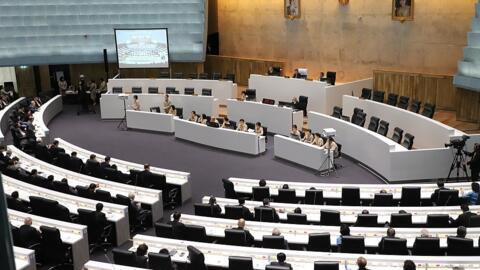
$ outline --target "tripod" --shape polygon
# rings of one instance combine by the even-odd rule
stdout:
[[[454,159],[451,165],[449,173],[447,179],[450,179],[450,177],[453,171],[456,170],[456,177],[458,181],[460,174],[460,170],[463,170],[464,173],[467,179],[468,179],[468,175],[467,170],[465,163],[465,157],[463,153],[461,148],[457,148],[457,150],[455,154]]]
[[[327,149],[328,152],[327,157],[322,163],[318,170],[318,174],[319,172],[321,176],[329,176],[332,172],[336,174],[334,175],[337,176],[337,171],[335,167],[333,155],[330,148],[331,148],[330,145],[329,146]],[[321,170],[326,164],[327,166],[327,170],[323,172],[321,172]]]
[[[124,115],[122,119],[118,125],[117,128],[118,129],[126,130],[127,129],[126,112],[126,98],[122,98],[123,102],[124,111]]]

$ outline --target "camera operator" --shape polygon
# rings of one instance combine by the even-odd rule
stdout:
[[[470,166],[471,174],[471,180],[474,182],[478,181],[480,169],[480,144],[476,143],[475,145],[474,143],[474,148],[473,152],[469,152],[463,151],[466,155],[471,157],[470,161],[466,163]]]

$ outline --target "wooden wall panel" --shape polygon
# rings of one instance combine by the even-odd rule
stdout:
[[[25,68],[15,67],[15,70],[17,81],[18,90],[19,96],[31,97],[36,96],[36,92],[35,81],[34,75],[33,66],[29,66]]]
[[[457,120],[463,121],[474,122],[480,122],[480,93],[468,90],[457,88],[457,98],[456,107],[457,109],[456,114]]]

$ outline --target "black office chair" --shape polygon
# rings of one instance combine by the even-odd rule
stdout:
[[[244,246],[248,246],[246,235],[245,231],[241,230],[233,229],[225,229],[224,234],[225,232],[225,240],[224,238],[225,243],[229,245]]]
[[[356,224],[355,222],[354,226],[361,227],[375,227],[379,226],[378,221],[378,215],[376,214],[359,214],[357,217]]]
[[[230,256],[229,256],[229,263],[228,270],[253,270],[253,261],[251,257]]]
[[[288,203],[298,203],[298,201],[296,197],[296,194],[295,189],[278,189],[278,195],[276,199],[277,202]]]
[[[409,97],[404,96],[400,96],[398,104],[398,107],[406,110],[408,109],[409,101]]]
[[[40,256],[42,263],[52,266],[50,269],[54,269],[71,266],[72,262],[71,247],[63,243],[60,236],[60,231],[56,228],[45,226],[40,226],[40,229],[42,236],[40,244],[40,248],[41,256]]]
[[[354,119],[352,123],[359,126],[363,127],[365,125],[366,117],[367,116],[366,113],[362,112],[358,112]]]
[[[284,236],[280,236],[266,235],[262,237],[262,246],[263,248],[278,249],[286,249]]]
[[[391,238],[386,237],[388,238],[384,238],[383,242],[383,246],[382,246],[380,251],[379,252],[380,254],[395,255],[409,255],[409,254],[407,246],[407,240],[405,239]]]
[[[350,120],[353,124],[354,122],[354,121],[356,117],[359,114],[357,113],[363,112],[363,109],[356,107],[355,107],[353,111],[353,112],[352,116]]]
[[[396,106],[398,101],[398,95],[393,93],[389,93],[387,99],[387,104],[392,106]]]
[[[389,128],[389,122],[382,120],[379,123],[379,127],[377,133],[384,136],[388,136],[387,135]]]
[[[54,181],[52,182],[53,188],[53,190],[64,193],[69,194],[70,194],[70,189],[68,183],[63,182],[59,181]]]
[[[245,218],[243,215],[243,210],[242,206],[236,205],[225,205],[225,218],[230,219],[236,219]]]
[[[176,88],[174,87],[166,87],[166,94],[174,94],[176,92]]]
[[[197,79],[198,78],[198,74],[196,73],[191,73],[189,74],[188,75],[188,79]]]
[[[142,88],[140,87],[132,87],[132,93],[135,94],[141,94],[142,92]]]
[[[470,216],[468,224],[468,227],[480,227],[480,215],[472,215],[474,216]]]
[[[321,190],[316,190],[310,189],[305,191],[305,204],[322,205],[324,204],[323,191]]]
[[[188,257],[190,261],[190,262],[187,267],[187,270],[207,270],[207,268],[205,264],[205,259],[204,255],[201,251],[196,248],[192,246],[187,246],[187,250],[189,254]]]
[[[151,94],[158,94],[158,87],[148,87],[148,93]]]
[[[203,88],[202,91],[202,96],[212,96],[212,89]]]
[[[33,214],[41,216],[51,218],[55,218],[54,213],[52,213],[52,209],[56,209],[57,205],[58,205],[58,201],[56,201],[40,197],[34,196],[29,196],[29,200],[32,211]]]
[[[176,109],[177,113],[176,116],[177,116],[181,119],[183,119],[183,108],[181,107],[177,107]]]
[[[187,224],[185,226],[185,232],[186,240],[198,242],[209,242],[209,240],[207,236],[205,227],[203,226]]]
[[[304,112],[304,116],[306,116],[307,112],[308,101],[308,97],[306,96],[300,95],[298,101],[297,109],[300,110],[302,110]]]
[[[212,75],[212,80],[221,80],[222,78],[222,74],[218,72],[213,72]]]
[[[447,214],[428,214],[427,217],[427,227],[438,228],[446,228],[450,226],[449,223],[449,215]]]
[[[357,187],[342,187],[341,200],[341,204],[347,206],[359,206],[360,204],[360,189]]]
[[[330,233],[311,233],[309,234],[308,243],[306,249],[308,251],[329,252],[331,251],[331,246]]]
[[[459,205],[459,190],[451,189],[447,189],[449,190],[440,190],[437,199],[437,201],[435,202],[437,206],[448,206]]]
[[[435,111],[435,104],[425,103],[423,110],[421,114],[426,117],[431,118],[433,118]]]
[[[252,131],[255,127],[255,123],[250,122],[246,122],[246,125],[248,129],[252,129]]]
[[[255,101],[256,99],[256,89],[247,89],[245,90],[246,100],[249,101]]]
[[[168,71],[161,71],[159,77],[159,78],[163,79],[167,79],[170,78],[170,72]]]
[[[474,246],[473,239],[463,238],[451,236],[447,236],[447,255],[450,256],[465,256],[474,255]]]
[[[55,165],[65,169],[69,169],[70,165],[71,161],[70,163],[71,158],[70,155],[69,155],[64,152],[59,152],[57,156],[57,158],[55,162]]]
[[[393,194],[391,193],[375,193],[374,195],[374,199],[372,205],[373,206],[393,206]]]
[[[150,252],[149,254],[148,252],[148,257],[149,269],[158,270],[174,270],[173,265],[172,263],[170,254],[158,253],[154,253]]]
[[[255,207],[254,210],[255,215],[255,219],[256,221],[267,222],[277,222],[275,212],[276,211],[272,208]]]
[[[337,262],[315,261],[314,264],[314,270],[339,270],[339,263]]]
[[[443,255],[443,253],[440,247],[440,239],[437,237],[416,237],[413,247],[412,251],[412,255],[427,256],[434,256]]]
[[[187,95],[194,95],[194,88],[185,88],[184,90],[184,94]]]
[[[320,211],[320,223],[321,225],[332,226],[339,226],[340,224],[340,212],[335,210],[326,210],[324,209]]]
[[[154,224],[155,231],[155,235],[159,237],[166,238],[173,238],[172,227],[172,225],[170,224],[162,223],[158,223],[158,222]]]
[[[194,211],[195,215],[201,216],[212,217],[213,217],[212,209],[210,205],[208,204],[199,203],[195,203],[194,206]]]
[[[385,98],[385,93],[384,91],[380,91],[374,90],[373,92],[373,96],[372,100],[374,101],[383,103]]]
[[[409,150],[411,150],[413,146],[414,140],[415,137],[409,133],[406,133],[404,137],[403,141],[401,145],[403,146]]]
[[[296,224],[307,224],[307,215],[305,214],[291,213],[287,213],[287,223]]]
[[[123,88],[121,87],[113,87],[112,89],[112,93],[115,94],[123,93]]]
[[[392,138],[393,141],[399,144],[401,143],[403,136],[403,129],[399,128],[400,127],[396,127],[395,126],[394,131]]]
[[[379,125],[379,121],[381,120],[377,117],[373,116],[370,119],[369,126],[368,124],[368,129],[374,132],[377,132]]]
[[[105,202],[110,202],[114,201],[112,199],[111,193],[105,190],[102,190],[98,189],[95,191],[94,198],[96,200],[97,200]]]
[[[335,106],[334,106],[332,115],[330,116],[340,119],[342,119],[343,113],[343,109],[341,107]]]
[[[410,213],[392,213],[390,219],[390,223],[389,223],[391,227],[396,227],[400,228],[405,227],[405,228],[410,227],[412,227],[412,214]]]
[[[85,167],[84,170],[87,175],[95,177],[100,177],[100,164],[97,160],[97,162],[91,160],[87,160],[85,163]]]
[[[136,267],[136,255],[133,251],[125,250],[117,248],[112,249],[114,263],[118,265],[123,265],[127,266]]]
[[[198,75],[198,79],[207,80],[209,79],[209,74],[207,73],[203,73],[205,72],[201,73]]]
[[[224,79],[228,81],[233,81],[231,82],[235,83],[235,74],[231,73],[228,73],[226,74]]]
[[[222,181],[224,190],[224,196],[227,198],[233,199],[237,198],[237,196],[236,191],[235,191],[233,182],[229,181],[231,180],[225,179],[223,177]]]
[[[183,77],[183,73],[181,72],[176,72],[173,74],[173,78],[176,79],[182,79]]]
[[[290,270],[290,267],[286,266],[272,265],[266,265],[265,270]]]
[[[253,187],[252,190],[253,200],[256,201],[262,201],[266,198],[270,198],[270,196],[269,187],[261,187],[257,186],[259,187]]]
[[[419,112],[421,105],[421,101],[415,100],[414,99],[411,103],[410,107],[410,111],[417,113]]]
[[[372,93],[372,89],[367,88],[363,88],[362,91],[361,95],[360,97],[364,99],[371,99]]]
[[[342,239],[341,252],[344,253],[359,253],[364,254],[365,252],[365,244],[364,237],[362,236],[343,236]]]
[[[402,187],[401,197],[400,202],[400,206],[420,206],[421,204],[421,187]]]

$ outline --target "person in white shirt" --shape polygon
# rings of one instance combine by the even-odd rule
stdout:
[[[188,120],[193,122],[197,122],[198,118],[198,116],[197,116],[195,111],[192,111],[189,119]]]
[[[58,84],[59,90],[61,95],[64,96],[66,91],[68,87],[68,83],[67,82],[64,78],[63,75],[58,82]]]
[[[244,119],[240,119],[237,127],[237,131],[242,131],[247,132],[248,130],[248,128],[246,124],[245,123]]]
[[[169,95],[167,94],[166,93],[165,98],[163,104],[163,108],[165,113],[169,113],[172,105],[169,99]]]
[[[138,97],[139,96],[135,95],[133,97],[133,102],[131,106],[132,109],[136,111],[140,111],[141,107],[140,103],[138,99]]]
[[[304,135],[304,137],[300,140],[303,142],[308,143],[312,143],[314,139],[314,134],[313,136],[310,129],[306,129]]]
[[[206,125],[208,120],[206,114],[202,114],[198,119],[198,123],[200,123]]]
[[[264,132],[263,127],[262,127],[260,122],[256,122],[255,127],[255,133],[259,136],[263,136],[264,134]]]
[[[222,122],[221,128],[230,128],[231,124],[230,126],[230,122],[228,118],[229,117],[225,117],[223,120],[223,124]]]
[[[177,111],[174,105],[171,105],[168,113],[174,116],[177,116]]]
[[[320,148],[329,150],[328,149],[334,153],[334,155],[335,157],[338,153],[338,147],[333,137],[328,137],[328,138],[324,144],[324,145]]]
[[[315,133],[314,136],[314,138],[312,142],[310,143],[313,145],[319,146],[319,147],[323,146],[324,143],[322,137],[321,139],[321,135],[319,133]]]
[[[301,138],[301,134],[297,127],[297,125],[293,125],[292,128],[290,135],[290,137],[295,139],[299,139]]]

